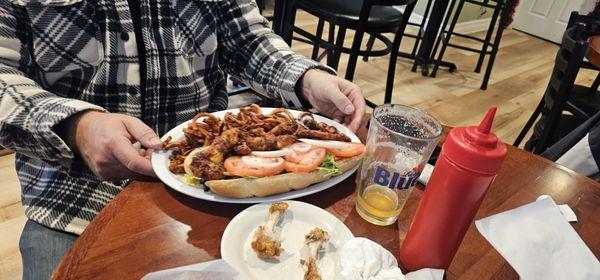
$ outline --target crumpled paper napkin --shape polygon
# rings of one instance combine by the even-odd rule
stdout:
[[[340,260],[340,274],[338,279],[343,280],[430,280],[443,279],[444,270],[438,269],[423,269],[404,275],[399,268],[396,258],[388,251],[380,245],[366,238],[357,237],[350,240],[342,247],[339,254]]]
[[[559,279],[600,279],[600,263],[569,223],[568,219],[572,220],[574,215],[572,209],[559,208],[550,196],[545,196],[535,202],[476,221],[475,224],[478,230],[507,261],[512,266],[522,279],[542,279],[546,280]]]

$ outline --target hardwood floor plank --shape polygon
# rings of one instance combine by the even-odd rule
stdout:
[[[20,203],[20,189],[19,184],[14,166],[14,154],[8,154],[10,155],[1,156],[0,159],[0,210],[6,206],[12,205],[16,203]]]
[[[22,262],[18,246],[20,234],[26,221],[24,215],[16,218],[0,223],[0,279],[20,279],[22,274]]]

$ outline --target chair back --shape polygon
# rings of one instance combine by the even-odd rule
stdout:
[[[556,129],[566,105],[567,100],[573,88],[578,73],[583,63],[586,52],[588,48],[588,44],[585,40],[581,40],[581,36],[584,26],[583,24],[574,24],[572,27],[568,28],[564,34],[561,46],[556,56],[555,63],[546,91],[543,97],[547,113],[546,120],[542,134],[533,151],[534,153],[539,154],[545,150],[549,145],[549,139],[554,133]]]
[[[567,29],[570,28],[576,24],[583,24],[585,27],[582,31],[591,33],[600,34],[600,18],[593,16],[584,15],[580,15],[577,11],[573,11],[570,16],[567,26]]]

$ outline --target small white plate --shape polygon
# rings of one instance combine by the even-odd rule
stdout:
[[[306,196],[329,188],[339,183],[354,173],[357,169],[358,165],[342,174],[333,177],[326,181],[318,183],[303,189],[266,197],[256,197],[239,199],[220,196],[200,188],[196,188],[184,183],[181,175],[171,173],[168,169],[169,159],[172,151],[159,150],[161,151],[155,151],[152,155],[152,165],[155,172],[160,180],[173,189],[189,196],[201,199],[212,201],[228,203],[244,203],[248,204],[278,201]],[[318,115],[314,115],[316,121],[325,123],[334,126],[341,132],[349,136],[352,142],[360,142],[359,138],[346,127],[330,119]],[[183,128],[188,126],[189,121],[179,125],[163,136],[163,140],[170,136],[172,137],[173,141],[180,141],[184,139]],[[214,116],[222,119],[227,112],[238,113],[238,109],[222,111],[213,113]],[[267,114],[276,109],[274,108],[262,108],[263,114]],[[288,110],[296,117],[302,112],[293,110]]]
[[[330,240],[323,245],[324,250],[317,264],[323,279],[335,279],[339,269],[338,252],[345,243],[354,237],[351,231],[338,219],[327,211],[307,203],[295,201],[286,201],[289,207],[277,228],[282,241],[283,252],[277,261],[266,261],[258,258],[250,245],[257,227],[264,224],[268,219],[270,204],[260,204],[252,206],[241,212],[232,219],[225,230],[221,242],[221,257],[241,274],[249,279],[272,279],[299,280],[303,279],[304,271],[299,259],[307,257],[307,248],[304,243],[305,235],[317,226],[329,233]]]

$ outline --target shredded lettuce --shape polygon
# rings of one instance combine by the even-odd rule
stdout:
[[[317,169],[327,171],[328,174],[335,175],[342,173],[340,169],[337,165],[335,161],[335,157],[331,154],[327,152],[326,159]]]

